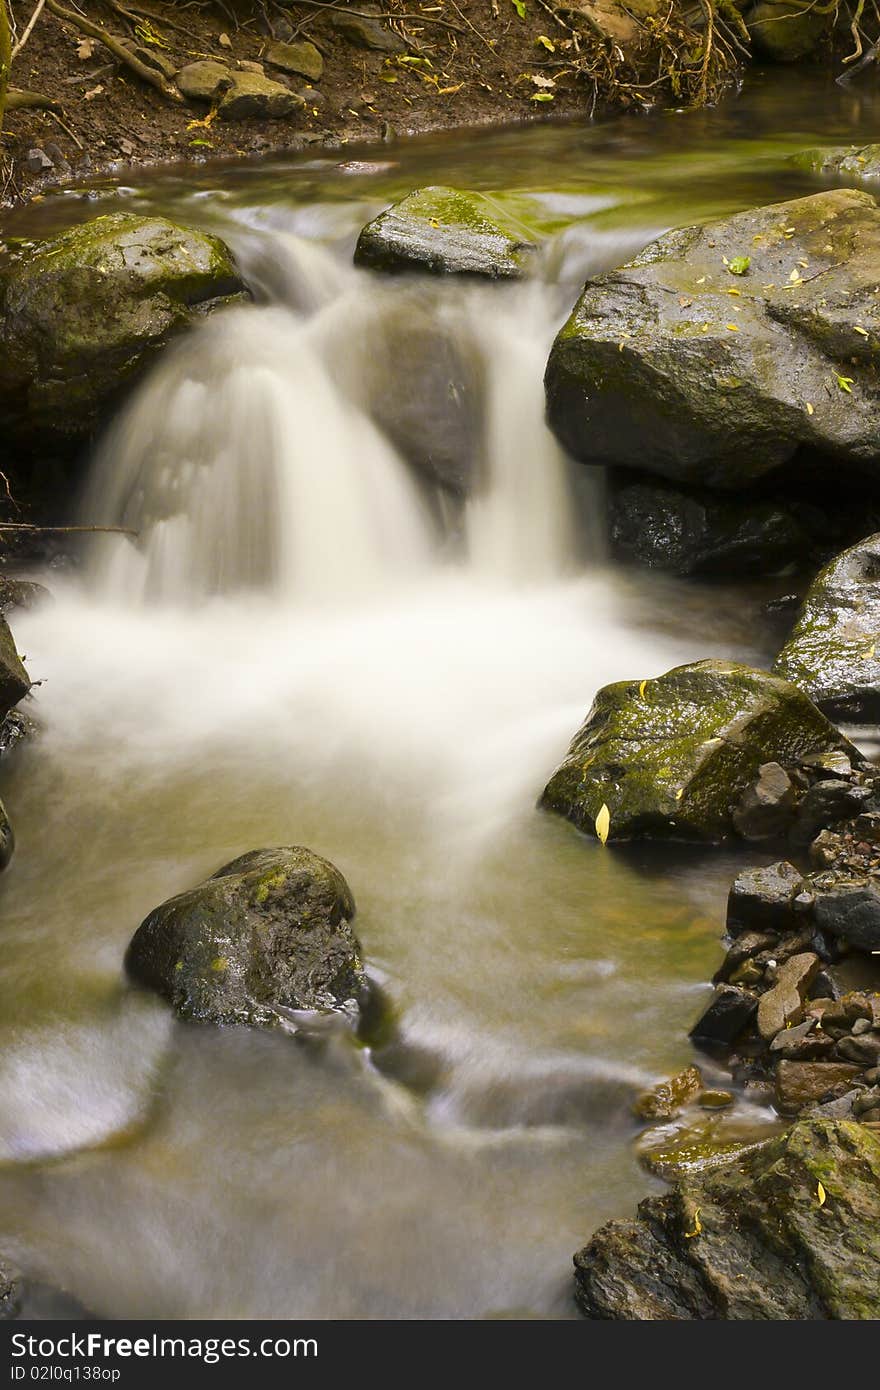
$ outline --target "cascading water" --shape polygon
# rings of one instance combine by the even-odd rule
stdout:
[[[108,430],[92,463],[80,518],[137,533],[96,539],[81,573],[48,575],[55,602],[16,618],[16,635],[39,687],[34,706],[44,732],[5,788],[20,848],[3,882],[4,958],[0,966],[0,1220],[23,1264],[100,1313],[121,1316],[468,1316],[517,1309],[566,1315],[570,1252],[603,1218],[626,1211],[646,1186],[629,1148],[632,1087],[690,1060],[684,1031],[717,955],[717,916],[730,865],[668,871],[600,849],[533,806],[600,684],[734,648],[715,594],[711,639],[701,630],[699,598],[607,570],[593,528],[596,480],[565,463],[543,423],[542,369],[553,331],[576,286],[560,285],[568,246],[577,274],[616,255],[612,233],[563,235],[543,261],[548,280],[511,288],[375,278],[351,269],[351,232],[367,211],[361,201],[226,209],[218,195],[213,208],[257,298],[206,322],[168,353]],[[162,1003],[130,992],[120,970],[127,941],[147,911],[248,848],[303,843],[336,862],[354,888],[366,961],[394,1004],[399,1036],[369,1056],[348,1045],[310,1052],[280,1034],[174,1027]]]

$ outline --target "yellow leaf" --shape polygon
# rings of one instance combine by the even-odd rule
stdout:
[[[683,1233],[686,1239],[691,1239],[702,1233],[702,1227],[700,1219],[700,1207],[695,1209],[693,1218],[694,1226],[692,1230]]]
[[[639,689],[639,697],[644,699],[647,681],[648,680],[644,679],[640,682]]]
[[[554,42],[545,35],[539,35],[535,43],[542,46],[550,53],[556,53],[556,48]]]
[[[817,1185],[817,1196],[818,1204],[820,1207],[825,1204],[827,1195],[823,1185],[820,1180]]]
[[[698,278],[695,283],[697,284],[701,284],[705,283],[707,277],[703,276],[699,278]]]
[[[793,269],[788,278],[790,283],[797,283],[801,280],[800,271],[797,268]]]
[[[737,332],[740,330],[736,324],[728,323],[726,326],[728,330],[733,332]]]
[[[814,408],[811,402],[806,402],[806,410],[809,416],[814,414]]]
[[[876,653],[876,643],[872,643],[864,652],[860,653],[864,659],[872,659]]]
[[[725,291],[728,295],[737,297],[741,297],[741,293],[738,289],[734,288],[730,288]]]
[[[854,325],[855,331],[866,338],[870,337],[869,336],[869,332],[859,325]]]
[[[603,803],[595,819],[595,828],[597,837],[604,846],[607,842],[610,826],[610,812],[607,804]]]

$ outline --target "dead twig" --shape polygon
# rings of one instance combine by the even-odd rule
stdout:
[[[47,0],[38,0],[30,19],[20,38],[12,49],[11,60],[14,60],[23,48],[31,34],[41,14]]]
[[[137,537],[140,533],[129,528],[114,526],[102,526],[96,525],[74,526],[41,525],[29,523],[22,523],[0,522],[0,532],[12,531],[60,534],[73,533],[107,533],[122,534]]]

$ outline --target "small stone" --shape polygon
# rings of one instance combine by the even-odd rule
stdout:
[[[876,1125],[880,1124],[880,1105],[864,1113],[859,1117],[862,1123]]]
[[[698,1105],[705,1109],[714,1110],[724,1108],[733,1103],[733,1095],[728,1091],[717,1089],[711,1089],[702,1091],[697,1099]]]
[[[858,1018],[854,1023],[851,1030],[853,1035],[858,1036],[870,1032],[873,1026],[872,1020],[865,1018]]]
[[[742,838],[755,842],[776,838],[784,834],[794,817],[796,805],[796,792],[790,777],[778,762],[769,762],[759,766],[757,781],[744,792],[732,816],[734,828]]]
[[[790,862],[782,861],[767,867],[747,870],[736,877],[729,894],[727,909],[727,929],[734,936],[748,929],[767,929],[786,930],[792,926],[792,902],[795,895],[803,890],[804,883],[802,874]]]
[[[730,985],[718,985],[707,1007],[688,1035],[693,1041],[710,1046],[730,1046],[745,1029],[757,1009],[758,1002],[755,996],[740,988]]]
[[[228,34],[222,31],[218,36],[217,42],[220,47],[228,50],[232,50],[232,42]]]
[[[722,964],[713,979],[713,983],[717,983],[730,981],[733,974],[754,956],[767,948],[775,945],[777,938],[775,934],[756,932],[743,932],[733,943],[728,950]]]
[[[866,1083],[872,1086],[880,1085],[880,1066],[874,1066],[864,1073],[864,1079]]]
[[[849,779],[852,775],[852,766],[850,758],[842,751],[832,751],[815,754],[803,759],[801,763],[803,767],[814,768],[831,776]]]
[[[634,1107],[636,1115],[645,1120],[667,1119],[673,1116],[689,1101],[695,1097],[702,1087],[702,1076],[696,1065],[691,1065],[667,1080],[659,1083],[636,1100]]]
[[[52,161],[46,153],[37,146],[28,150],[25,161],[28,171],[34,174],[41,174],[51,172],[54,167]]]
[[[770,1044],[770,1052],[776,1052],[787,1046],[795,1045],[805,1039],[815,1026],[816,1022],[815,1018],[808,1018],[799,1024],[782,1030],[773,1039]]]
[[[822,1100],[838,1087],[848,1086],[860,1074],[861,1068],[853,1064],[832,1062],[799,1062],[783,1060],[777,1064],[775,1076],[775,1090],[776,1104],[781,1113],[789,1115],[796,1113],[805,1105]]]
[[[335,12],[328,16],[330,26],[356,46],[371,50],[393,54],[406,52],[407,45],[394,31],[383,26],[378,17],[381,12],[376,8],[376,18],[366,16],[367,7],[363,4],[358,7],[361,12],[359,15]]]
[[[774,987],[761,997],[758,1007],[757,1024],[760,1035],[768,1042],[789,1024],[797,1024],[802,1021],[804,1004],[809,987],[819,970],[820,964],[818,957],[812,952],[806,952],[791,957],[779,966]]]
[[[291,43],[277,42],[269,42],[264,49],[264,57],[267,62],[283,71],[316,81],[323,75],[324,61],[319,49],[312,43],[307,41]]]
[[[880,1090],[876,1090],[872,1089],[857,1096],[853,1103],[852,1109],[854,1114],[858,1116],[870,1111],[880,1105]]]
[[[868,1033],[861,1036],[851,1036],[842,1038],[838,1041],[836,1051],[840,1057],[859,1063],[866,1067],[877,1065],[880,1060],[880,1035],[873,1033]]]
[[[238,70],[255,73],[262,76],[266,74],[263,63],[243,59],[238,61],[237,66]]]
[[[755,987],[764,979],[765,971],[757,961],[750,959],[742,963],[729,978],[732,984],[747,987]]]

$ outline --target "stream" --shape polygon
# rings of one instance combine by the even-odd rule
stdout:
[[[208,320],[166,355],[98,444],[77,506],[79,520],[128,526],[140,536],[96,539],[78,566],[37,573],[55,601],[12,620],[36,690],[32,709],[43,733],[7,767],[3,791],[19,847],[0,885],[0,1231],[37,1290],[27,1312],[57,1309],[57,1289],[100,1317],[379,1318],[572,1317],[570,1257],[598,1226],[662,1185],[638,1163],[632,1101],[639,1090],[694,1060],[687,1036],[719,961],[725,894],[737,866],[756,857],[727,850],[601,847],[534,805],[601,685],[714,655],[766,664],[777,640],[763,603],[785,583],[703,584],[615,567],[603,549],[602,477],[563,458],[543,424],[542,372],[551,341],[587,275],[620,264],[666,227],[816,190],[820,183],[785,162],[804,145],[874,138],[879,97],[776,71],[712,112],[432,136],[385,145],[97,180],[88,197],[54,197],[8,221],[19,236],[119,208],[160,212],[220,233],[234,249],[257,301]],[[122,977],[123,951],[150,909],[249,848],[300,843],[335,862],[352,886],[367,967],[394,1007],[398,1038],[370,1050],[339,1036],[309,1045],[280,1034],[182,1024]],[[492,191],[546,233],[535,280],[511,287],[382,278],[352,268],[353,243],[364,221],[413,186],[440,182]],[[473,491],[455,506],[404,460],[374,419],[388,401],[419,403],[418,355],[400,352],[399,324],[427,346],[441,340],[465,355],[479,381]],[[773,1133],[774,1112],[741,1095],[716,1123],[723,1135]]]

